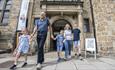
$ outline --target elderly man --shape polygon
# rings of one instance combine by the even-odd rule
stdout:
[[[38,47],[38,51],[37,56],[38,54],[37,61],[37,69],[40,69],[41,67],[41,65],[44,61],[44,45],[46,40],[48,29],[49,28],[51,28],[50,25],[48,18],[46,17],[46,13],[45,12],[41,12],[40,17],[40,18],[36,24],[35,25],[34,30],[32,34],[33,37],[34,35],[37,31],[37,41]]]

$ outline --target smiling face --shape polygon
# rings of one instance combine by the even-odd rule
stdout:
[[[21,32],[23,33],[21,34],[27,34],[27,29],[25,28],[23,28]]]
[[[65,29],[70,29],[70,25],[68,24],[66,24],[65,27]]]
[[[62,34],[63,36],[64,31],[62,30],[60,30],[60,34]]]
[[[74,28],[78,28],[78,24],[76,23],[74,23]]]

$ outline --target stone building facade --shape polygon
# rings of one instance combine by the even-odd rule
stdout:
[[[93,12],[94,18],[93,20],[92,18],[90,0],[30,0],[29,8],[28,13],[28,19],[27,28],[28,28],[30,32],[32,32],[34,25],[35,21],[39,18],[40,12],[45,11],[46,11],[48,18],[49,16],[50,24],[51,24],[53,29],[53,33],[54,35],[58,33],[60,29],[64,27],[66,23],[67,24],[68,24],[73,28],[74,28],[73,24],[78,24],[81,31],[81,48],[84,49],[85,42],[85,38],[93,38],[94,36],[94,28],[95,28],[96,32],[97,45],[98,51],[104,51],[100,49],[103,48],[115,48],[114,43],[115,45],[115,40],[114,42],[115,36],[115,31],[114,27],[115,19],[115,0],[92,0]],[[0,48],[5,49],[9,49],[15,48],[11,45],[16,43],[16,30],[18,22],[19,12],[20,14],[21,2],[23,0],[8,0],[11,1],[11,5],[8,24],[6,25],[2,25],[2,21],[0,24],[1,24],[0,29],[1,32],[0,37]],[[45,46],[46,51],[50,51],[51,50],[56,48],[52,48],[56,45],[55,44],[50,38],[51,32],[49,31]],[[0,11],[0,15],[1,21],[4,20],[2,19],[3,15],[2,15],[4,11]],[[94,19],[95,25],[93,28],[93,24],[92,20],[93,21]],[[10,46],[8,45],[11,44]],[[1,1],[3,0],[0,0]]]

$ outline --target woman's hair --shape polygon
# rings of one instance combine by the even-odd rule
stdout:
[[[64,28],[64,30],[68,29],[66,28],[71,29],[70,25],[68,24],[66,24]]]

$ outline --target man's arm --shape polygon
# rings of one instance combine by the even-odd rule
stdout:
[[[33,37],[37,31],[37,26],[35,26],[32,34],[31,33],[31,37]]]
[[[49,19],[46,20],[48,20],[47,24],[48,22],[48,29],[51,33],[51,37],[55,38],[53,36],[53,32],[52,27],[50,23]]]

